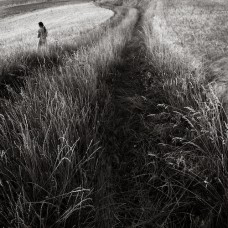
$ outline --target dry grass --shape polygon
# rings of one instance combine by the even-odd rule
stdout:
[[[121,51],[126,41],[129,37],[136,18],[136,11],[132,10],[121,23],[113,28],[111,24],[91,33],[88,37],[82,37],[84,43],[93,45],[83,46],[77,46],[77,50],[73,52],[73,42],[71,46],[72,53],[62,52],[60,57],[63,64],[54,66],[49,69],[44,65],[37,66],[26,81],[19,95],[12,91],[11,100],[1,101],[0,140],[1,154],[0,189],[1,187],[0,225],[7,227],[74,227],[93,227],[95,222],[95,212],[99,199],[95,199],[95,190],[101,188],[103,183],[99,186],[93,184],[98,182],[96,174],[99,159],[102,154],[102,150],[100,141],[102,137],[102,131],[100,127],[105,109],[105,105],[108,101],[109,95],[103,83],[104,78],[109,72],[109,68],[120,60]]]
[[[54,0],[56,1],[50,0],[52,1],[48,0],[0,0],[0,7],[11,7],[15,6],[26,5],[40,3],[55,2],[53,3],[62,2],[69,2],[69,0]],[[72,1],[76,2],[79,0],[74,0]],[[80,1],[82,2],[84,0]]]
[[[171,31],[170,33],[172,37],[176,37],[176,41],[173,41],[174,44],[182,48],[182,49],[189,60],[186,62],[197,62],[196,68],[199,69],[199,66],[203,66],[207,81],[211,83],[215,92],[227,111],[228,98],[226,85],[228,72],[226,66],[228,61],[227,58],[227,47],[228,43],[227,38],[228,33],[227,32],[228,25],[227,24],[227,15],[228,5],[226,1],[217,1],[213,0],[207,1],[202,0],[192,1],[179,1],[166,1],[164,4],[166,14],[165,19],[166,22]],[[200,74],[202,76],[202,69]]]
[[[146,13],[140,17],[137,10],[117,7],[115,17],[92,30],[70,37],[68,28],[60,37],[66,35],[61,45],[50,45],[49,51],[42,53],[29,50],[19,51],[2,63],[1,75],[6,83],[18,76],[24,77],[22,88],[6,86],[8,100],[0,101],[0,226],[5,227],[159,227],[167,228],[176,227],[206,228],[227,227],[228,189],[227,162],[228,129],[227,118],[222,105],[211,86],[205,80],[205,62],[212,60],[205,52],[208,45],[214,43],[206,38],[214,33],[207,30],[194,40],[189,40],[189,30],[197,36],[204,26],[207,18],[210,26],[214,26],[217,9],[225,1],[180,1],[174,0],[140,1],[100,0],[101,4],[108,3],[109,7],[121,5],[139,8],[141,13]],[[221,51],[212,46],[210,50],[211,56]],[[212,19],[205,15],[210,9],[214,9]],[[199,9],[205,13],[199,16]]]
[[[212,8],[203,1],[163,1],[159,0],[152,2],[144,17],[144,40],[148,51],[147,58],[151,63],[151,72],[154,76],[149,75],[145,80],[145,85],[149,93],[156,94],[160,102],[157,107],[159,112],[151,115],[151,121],[157,122],[155,135],[159,135],[160,139],[159,153],[150,155],[154,164],[162,163],[163,167],[154,172],[154,181],[161,182],[161,186],[157,185],[157,190],[161,189],[162,183],[167,186],[167,190],[161,190],[155,200],[156,210],[161,212],[154,215],[160,223],[161,227],[176,227],[176,225],[192,224],[186,227],[227,227],[225,213],[228,203],[227,194],[227,176],[226,171],[227,155],[227,118],[222,105],[211,87],[207,84],[201,63],[206,59],[205,51],[210,43],[210,54],[215,56],[217,52],[221,54],[221,49],[217,50],[220,45],[224,45],[216,34],[212,30],[215,17],[224,17],[224,15],[219,15],[214,11],[217,6],[220,10],[220,5],[214,4]],[[165,170],[169,170],[168,178],[164,183],[160,176]],[[209,19],[209,13],[199,15],[199,12],[205,12],[207,7],[212,10],[213,16]],[[188,39],[190,34],[194,33],[197,38],[192,41]],[[209,30],[204,30],[206,21],[210,24]],[[167,202],[162,204],[161,194]],[[208,39],[213,35],[217,40]],[[159,121],[160,117],[165,119]],[[148,127],[152,125],[149,121]]]
[[[165,17],[167,24],[176,35],[178,38],[181,45],[188,48],[195,57],[199,58],[203,61],[213,61],[227,54],[227,47],[228,43],[227,38],[227,17],[228,5],[226,1],[215,1],[211,0],[207,1],[199,0],[195,1],[189,0],[180,1],[176,0],[174,1],[166,1],[165,8]]]

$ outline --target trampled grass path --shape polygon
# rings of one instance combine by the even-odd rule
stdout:
[[[121,63],[113,67],[113,72],[110,79],[107,83],[112,96],[111,100],[112,108],[112,112],[108,113],[107,120],[105,124],[105,137],[103,141],[106,142],[106,149],[103,162],[104,166],[102,172],[100,181],[103,185],[99,193],[98,199],[103,199],[99,202],[101,211],[99,213],[100,223],[97,227],[132,227],[133,218],[139,221],[141,207],[137,202],[137,198],[132,191],[135,181],[133,177],[134,173],[143,162],[143,158],[145,154],[142,138],[145,133],[145,128],[142,124],[141,117],[147,110],[144,101],[145,88],[143,84],[143,78],[147,71],[144,59],[145,56],[144,51],[143,39],[141,35],[142,30],[141,26],[142,12],[139,12],[139,17],[132,34],[131,40],[127,42],[122,54],[122,59]]]

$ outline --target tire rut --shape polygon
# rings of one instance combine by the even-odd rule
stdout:
[[[112,112],[109,113],[108,120],[105,124],[105,136],[106,145],[105,158],[103,164],[104,171],[101,173],[106,173],[106,179],[101,178],[100,187],[103,181],[103,186],[102,193],[104,200],[101,204],[103,209],[102,217],[103,223],[97,227],[127,227],[132,225],[136,221],[141,209],[138,197],[132,197],[133,193],[133,189],[136,189],[135,182],[132,177],[140,165],[144,163],[144,157],[145,153],[142,140],[139,135],[144,134],[145,130],[141,120],[141,115],[147,112],[144,98],[145,90],[143,83],[143,78],[147,71],[144,56],[144,43],[141,35],[142,29],[141,25],[143,13],[139,9],[139,17],[134,29],[131,40],[127,42],[122,54],[122,60],[120,64],[113,67],[112,78],[106,83],[111,93],[111,108]]]

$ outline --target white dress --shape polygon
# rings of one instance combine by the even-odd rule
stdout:
[[[38,31],[38,36],[39,40],[38,44],[38,48],[40,48],[44,46],[46,46],[47,42],[47,29],[46,32],[44,28],[40,28]]]

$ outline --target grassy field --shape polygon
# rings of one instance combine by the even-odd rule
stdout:
[[[100,83],[102,76],[108,74],[109,66],[119,61],[122,46],[129,37],[136,18],[137,13],[133,9],[128,12],[125,18],[121,8],[112,22],[79,37],[71,42],[71,50],[78,50],[69,54],[64,48],[58,58],[61,58],[61,64],[52,66],[49,70],[45,65],[36,65],[36,70],[32,69],[23,89],[19,95],[12,92],[10,100],[1,101],[1,145],[2,156],[7,150],[6,160],[1,159],[1,193],[0,220],[1,226],[10,227],[55,227],[94,226],[96,215],[95,209],[98,205],[96,201],[94,188],[102,188],[93,183],[98,181],[96,174],[99,165],[98,160],[102,154],[100,124],[103,120],[103,115],[108,97],[108,92]],[[32,59],[38,58],[42,61],[49,58],[49,52],[44,55],[33,54]],[[15,129],[14,139],[7,136],[10,132],[10,125]],[[11,160],[10,173],[7,159]],[[8,116],[11,112],[12,116]]]
[[[227,17],[228,5],[226,1],[218,1],[214,0],[204,1],[180,1],[170,1],[165,4],[165,9],[167,9],[166,20],[168,26],[172,28],[173,33],[179,38],[179,42],[186,47],[188,47],[195,56],[205,61],[211,62],[227,54],[227,43],[228,45],[227,36]]]
[[[78,4],[90,2],[87,0],[61,0],[53,1],[41,0],[39,1],[0,1],[0,18],[6,18],[4,17],[14,16],[18,14],[22,14],[27,12],[27,13],[35,11],[41,9],[49,8],[63,5],[72,4]]]
[[[159,27],[159,21],[156,22],[157,29],[161,37],[162,31],[168,31],[168,34],[163,34],[162,41],[173,48],[172,53],[175,53],[183,59],[187,64],[192,66],[192,70],[196,70],[203,69],[204,73],[201,71],[200,75],[205,77],[206,81],[211,83],[217,96],[227,107],[227,93],[226,89],[227,75],[227,71],[226,67],[227,63],[227,47],[228,43],[227,38],[227,28],[228,30],[227,17],[228,5],[226,1],[218,1],[214,0],[206,1],[180,1],[165,1],[158,6],[158,11],[166,12],[163,16],[162,27]]]
[[[81,227],[117,228],[121,227],[158,228],[224,228],[228,227],[227,213],[228,205],[228,172],[227,165],[228,125],[226,103],[226,26],[228,5],[225,0],[141,0],[100,0],[95,4],[89,3],[74,5],[64,4],[56,7],[44,9],[3,18],[0,23],[1,32],[0,39],[3,50],[0,55],[0,226],[17,228],[34,227],[46,228]],[[48,47],[45,52],[36,52],[36,23],[42,19],[49,30]],[[18,4],[35,4],[24,0]],[[0,4],[7,3],[0,0]]]
[[[46,9],[11,17],[7,17],[1,20],[0,24],[0,28],[2,32],[0,39],[0,47],[4,54],[0,56],[5,58],[4,55],[10,56],[12,52],[20,52],[26,50],[35,50],[37,47],[37,40],[38,22],[43,21],[49,31],[48,40],[51,45],[57,43],[60,45],[68,42],[66,41],[71,41],[74,37],[78,35],[83,31],[91,29],[105,21],[112,16],[113,16],[113,12],[109,10],[96,7],[96,6],[90,3],[84,3],[86,4],[67,5]]]
[[[168,203],[162,205],[157,202],[157,211],[162,211],[159,216],[166,219],[164,226],[178,227],[182,224],[191,223],[191,227],[227,227],[224,213],[227,203],[225,195],[227,179],[225,168],[227,148],[227,119],[224,107],[217,95],[216,87],[208,83],[210,75],[207,70],[213,60],[226,55],[224,51],[226,47],[224,22],[226,18],[226,3],[213,1],[157,1],[150,4],[150,8],[146,12],[144,25],[145,43],[148,51],[146,56],[151,63],[151,71],[157,73],[155,78],[145,77],[145,85],[150,93],[155,93],[159,100],[159,112],[150,117],[155,120],[156,125],[155,135],[160,136],[159,156],[155,157],[156,164],[162,163],[164,168],[158,168],[155,174],[157,182],[167,186],[167,190],[161,190]],[[165,176],[164,182],[160,174],[168,171],[173,174],[170,179]],[[214,85],[218,84],[215,77]],[[165,213],[170,213],[167,218]],[[173,221],[173,216],[178,220]],[[216,216],[217,222],[213,221]],[[163,121],[158,119],[164,117]]]
[[[42,3],[44,4],[45,7],[45,5],[44,3],[52,3],[52,5],[53,5],[59,2],[62,2],[62,4],[65,4],[69,2],[79,3],[88,2],[88,0],[0,0],[0,7],[8,7],[24,5],[28,5],[32,4],[30,5]]]

